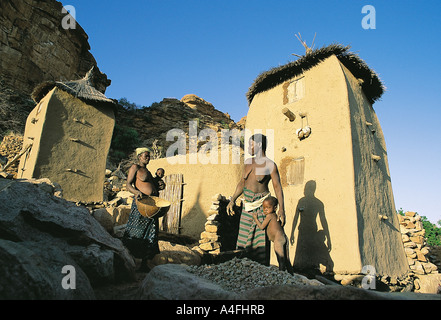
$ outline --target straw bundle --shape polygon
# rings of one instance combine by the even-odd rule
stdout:
[[[55,87],[56,87],[89,104],[96,105],[106,105],[115,108],[116,104],[114,100],[108,98],[101,92],[96,89],[93,82],[95,75],[95,68],[93,67],[85,76],[84,78],[79,80],[66,82],[50,81],[43,82],[34,89],[31,96],[34,101],[38,103]]]

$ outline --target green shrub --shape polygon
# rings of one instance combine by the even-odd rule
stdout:
[[[124,109],[128,111],[133,112],[141,107],[135,103],[130,102],[127,98],[123,97],[118,100],[118,102]]]
[[[437,227],[436,225],[431,223],[425,216],[422,216],[422,220],[423,226],[426,231],[426,232],[425,236],[427,240],[427,244],[430,246],[440,246],[441,244],[441,228]]]
[[[114,129],[111,146],[111,148],[114,152],[114,155],[118,154],[120,158],[123,153],[126,157],[128,155],[139,145],[140,141],[138,133],[135,129],[126,126],[122,126],[117,124]]]

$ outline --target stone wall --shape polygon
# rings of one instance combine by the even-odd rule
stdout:
[[[242,253],[236,250],[236,245],[239,223],[240,216],[239,212],[241,208],[236,206],[234,216],[229,216],[226,210],[229,200],[224,196],[220,194],[215,194],[212,199],[212,204],[208,212],[208,217],[200,236],[199,247],[200,252],[204,255],[209,256],[207,260],[214,263],[220,261],[225,260],[232,256],[238,256]]]
[[[428,259],[430,251],[425,236],[425,230],[420,216],[415,212],[408,211],[403,215],[398,214],[400,225],[400,229],[406,254],[410,269],[416,274],[420,275],[429,274],[434,274],[438,273],[438,267]]]

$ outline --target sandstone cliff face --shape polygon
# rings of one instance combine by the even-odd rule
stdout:
[[[75,29],[65,30],[62,25],[63,18],[68,14],[62,12],[63,4],[54,0],[1,0],[0,5],[0,73],[5,83],[19,92],[27,94],[31,93],[35,86],[46,80],[62,81],[80,79],[93,66],[98,65],[91,53],[87,35],[77,22]],[[103,92],[110,82],[103,73],[99,90]]]
[[[33,89],[44,80],[61,81],[81,79],[92,66],[97,66],[96,61],[91,53],[87,35],[77,22],[75,29],[64,30],[61,23],[66,14],[62,13],[62,4],[54,0],[0,0],[0,138],[8,131],[23,133],[27,116],[34,106],[30,96]],[[104,93],[110,82],[105,74],[99,73],[97,89]]]
[[[0,0],[0,140],[10,132],[23,134],[27,117],[36,104],[29,98],[35,87],[45,81],[67,81],[80,79],[95,65],[99,77],[94,80],[96,89],[104,93],[110,82],[106,75],[100,72],[95,59],[89,51],[88,35],[77,22],[74,29],[64,30],[62,23],[67,14],[62,12],[63,4],[54,0]],[[169,130],[175,128],[188,132],[189,121],[197,121],[198,133],[205,128],[211,128],[220,133],[220,129],[239,128],[229,116],[216,109],[212,104],[193,94],[189,94],[181,99],[165,99],[149,108],[137,110],[126,110],[121,107],[117,115],[117,125],[135,129],[139,136],[139,144],[151,147],[154,141],[158,140],[157,145],[163,148],[163,157],[167,148],[172,142],[166,142],[166,135]]]
[[[162,151],[161,157],[166,156],[167,148],[176,141],[166,141],[167,133],[172,129],[178,129],[184,131],[188,150],[188,138],[190,121],[194,121],[197,126],[197,136],[204,129],[211,129],[217,133],[218,139],[221,139],[221,129],[241,129],[242,127],[238,125],[231,119],[229,115],[218,110],[209,102],[193,94],[188,94],[181,99],[165,98],[160,103],[155,103],[150,107],[130,111],[120,108],[116,121],[118,126],[125,126],[135,129],[139,136],[139,145],[151,147],[156,139],[157,145]],[[203,144],[207,141],[199,141],[199,144]]]

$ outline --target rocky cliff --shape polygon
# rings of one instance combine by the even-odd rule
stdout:
[[[149,107],[140,108],[135,110],[127,110],[120,105],[116,122],[116,130],[126,129],[129,128],[136,131],[138,137],[136,147],[143,146],[152,147],[155,142],[161,157],[166,156],[167,148],[177,140],[167,141],[167,133],[172,129],[177,129],[182,130],[185,134],[187,149],[188,150],[188,142],[189,126],[191,121],[197,124],[197,134],[199,135],[202,129],[211,129],[216,132],[220,141],[222,129],[241,129],[243,127],[232,120],[229,115],[218,110],[209,102],[193,94],[190,94],[185,96],[180,100],[173,98],[166,98],[158,103],[154,103]],[[123,150],[127,146],[128,140],[118,140],[118,142],[114,141],[112,145],[113,151],[118,150]],[[126,153],[134,150],[135,144],[133,147],[125,150]],[[199,145],[207,142],[205,141],[199,141]]]
[[[66,29],[62,27],[68,13],[62,13],[63,6],[60,2],[53,0],[1,0],[0,5],[0,140],[9,132],[23,134],[27,116],[36,104],[29,98],[34,88],[43,81],[66,81],[81,79],[92,66],[96,67],[99,75],[95,82],[98,90],[104,93],[110,82],[106,75],[100,72],[95,59],[89,50],[88,36],[79,24],[75,22],[75,29]],[[120,105],[117,117],[117,129],[129,129],[136,131],[136,147],[142,145],[151,147],[154,141],[158,140],[157,145],[165,151],[171,143],[166,142],[166,133],[174,127],[188,132],[189,121],[194,120],[198,122],[198,130],[209,128],[219,131],[223,128],[236,128],[237,126],[229,116],[216,109],[212,104],[191,93],[181,99],[165,99],[147,108],[129,110]],[[124,150],[116,159],[128,156],[129,150]],[[119,144],[128,144],[122,136]],[[9,158],[15,155],[1,153]]]
[[[0,35],[1,51],[0,72],[6,84],[21,93],[29,94],[41,81],[50,80],[60,81],[77,79],[83,77],[90,68],[97,65],[96,61],[91,53],[87,35],[77,22],[74,29],[63,29],[62,22],[67,14],[62,12],[63,5],[59,2],[54,0],[1,0],[0,5]],[[99,90],[103,92],[110,83],[106,76],[102,74]]]
[[[23,131],[26,117],[34,105],[29,97],[33,89],[43,81],[52,80],[56,81],[65,80],[75,80],[83,77],[92,66],[98,67],[95,59],[91,53],[87,35],[77,22],[74,29],[63,29],[62,22],[67,14],[62,12],[63,4],[54,0],[1,0],[0,6],[0,137],[6,131]],[[106,75],[100,72],[97,89],[104,93],[110,82]]]

